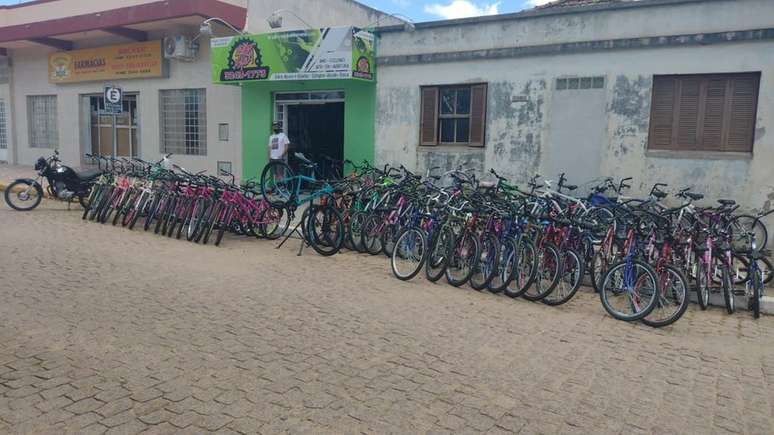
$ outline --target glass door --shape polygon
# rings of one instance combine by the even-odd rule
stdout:
[[[139,153],[138,132],[137,94],[125,94],[123,100],[123,110],[121,114],[115,115],[104,113],[104,96],[89,96],[90,110],[91,153],[101,155],[119,157],[137,157]]]

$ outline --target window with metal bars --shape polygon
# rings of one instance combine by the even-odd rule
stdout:
[[[173,89],[173,90],[160,90],[160,111],[161,149],[162,153],[171,153],[185,155],[207,155],[206,106],[206,94],[205,89]]]
[[[48,148],[52,149],[58,147],[57,103],[57,99],[56,95],[40,95],[38,96],[27,96],[28,122],[29,146],[33,148]]]
[[[8,138],[6,114],[6,108],[4,99],[0,99],[0,149],[8,149]]]
[[[654,77],[648,148],[652,150],[739,152],[751,153],[753,149],[754,135],[757,113],[757,102],[759,91],[760,73],[735,73],[729,74],[674,75]]]

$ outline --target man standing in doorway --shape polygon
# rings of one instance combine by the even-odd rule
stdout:
[[[270,136],[268,145],[269,161],[282,161],[286,164],[288,160],[287,157],[290,146],[290,141],[286,134],[282,132],[282,128],[279,122],[272,123],[272,128],[273,134]]]

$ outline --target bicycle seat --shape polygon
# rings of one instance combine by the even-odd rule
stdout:
[[[736,204],[737,203],[733,200],[725,199],[720,199],[719,198],[718,203],[724,206],[732,206]]]
[[[700,200],[704,198],[704,195],[695,193],[687,192],[685,194],[686,198],[687,197],[695,201],[696,201]]]
[[[575,190],[579,187],[576,185],[564,185],[563,188],[568,189],[566,190],[573,191]]]
[[[653,196],[659,199],[662,199],[667,197],[668,195],[667,193],[660,191],[654,191],[653,194]]]

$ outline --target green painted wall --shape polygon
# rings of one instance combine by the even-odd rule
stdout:
[[[272,93],[277,92],[331,90],[341,90],[345,91],[344,148],[344,158],[360,163],[364,158],[373,163],[374,157],[374,131],[375,83],[352,80],[317,80],[315,81],[301,81],[249,83],[242,85],[243,171],[243,178],[259,177],[260,173],[267,162],[267,145],[270,134],[273,114],[273,107]]]

